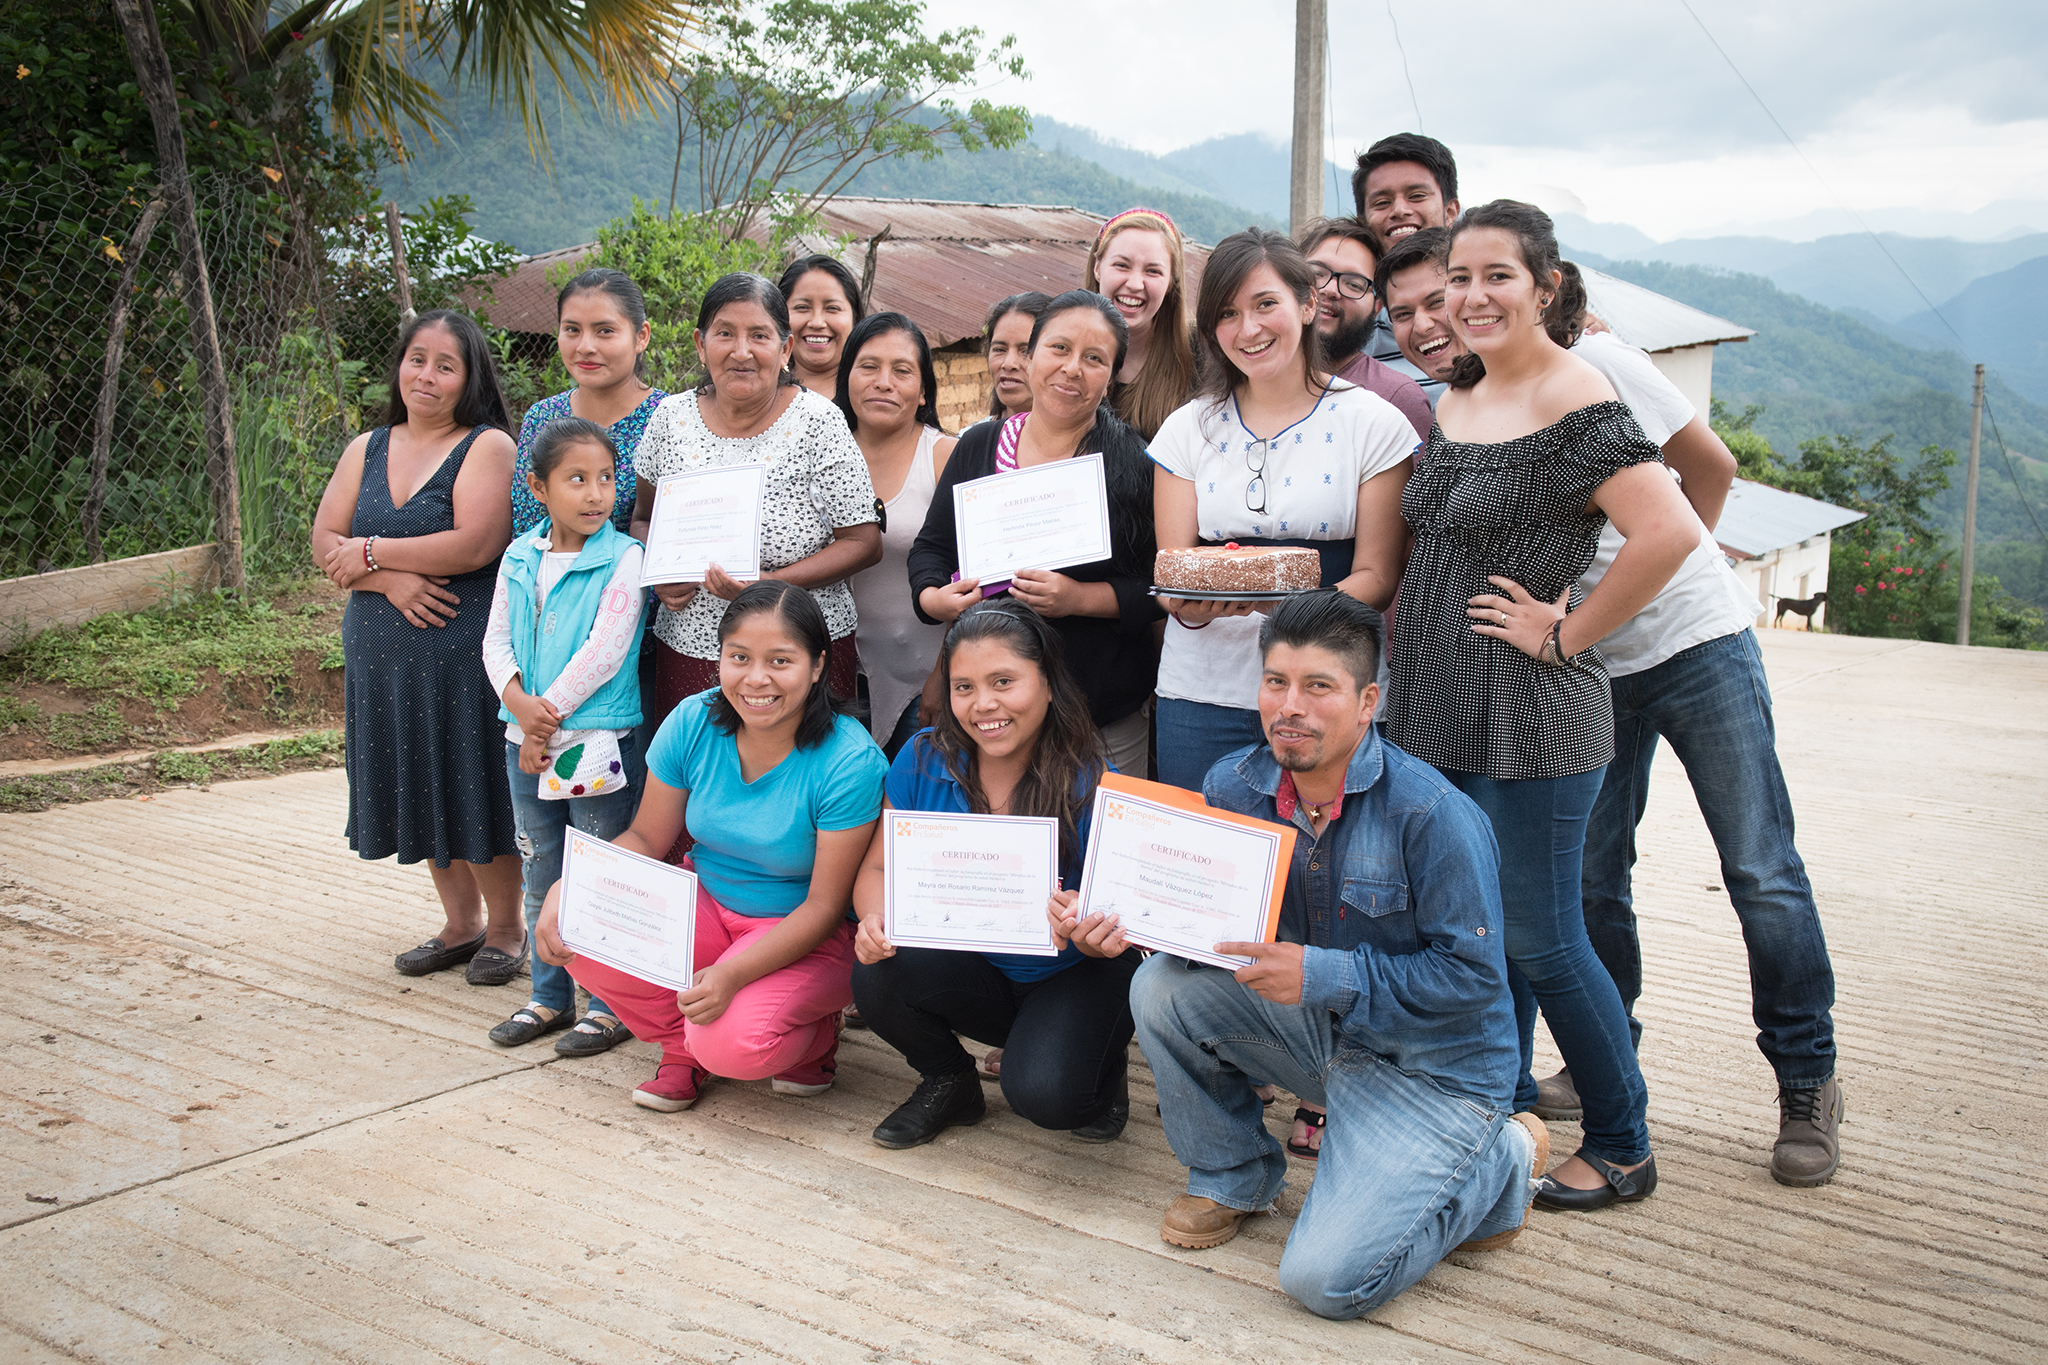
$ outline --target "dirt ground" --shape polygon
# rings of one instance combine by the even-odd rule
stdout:
[[[2048,655],[1764,631],[1784,761],[1836,968],[1844,1165],[1824,1189],[1784,1189],[1766,1171],[1777,1116],[1771,1075],[1753,1045],[1746,962],[1714,852],[1677,763],[1658,759],[1636,881],[1646,963],[1643,1053],[1662,1186],[1649,1201],[1592,1215],[1537,1214],[1512,1248],[1451,1258],[1369,1322],[1325,1323],[1279,1294],[1274,1270],[1313,1170],[1297,1164],[1281,1208],[1220,1249],[1188,1254],[1157,1240],[1158,1217],[1184,1179],[1154,1117],[1152,1079],[1134,1053],[1132,1124],[1121,1142],[1088,1148],[1018,1121],[991,1087],[989,1119],[907,1153],[876,1149],[867,1134],[914,1082],[903,1060],[867,1033],[849,1034],[835,1089],[813,1100],[774,1097],[765,1084],[715,1083],[694,1111],[656,1116],[626,1099],[655,1061],[641,1042],[589,1061],[557,1062],[548,1041],[499,1051],[483,1036],[525,993],[394,975],[390,959],[439,925],[425,871],[354,860],[345,847],[343,775],[321,771],[0,818],[0,1358],[8,1361],[973,1362],[1670,1362],[2038,1362],[2048,1358],[2048,1187],[2040,1177],[2048,933]],[[1577,1147],[1576,1125],[1551,1125],[1557,1159]],[[1557,1065],[1539,1029],[1539,1075]]]

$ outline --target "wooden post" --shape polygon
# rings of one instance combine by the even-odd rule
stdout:
[[[1323,213],[1325,65],[1327,0],[1296,0],[1294,100],[1291,153],[1290,212],[1289,231],[1297,234],[1307,222]]]
[[[148,242],[167,205],[159,195],[149,201],[130,236],[124,255],[122,276],[110,312],[86,495],[81,514],[82,530],[89,562],[98,562],[104,557],[98,525],[105,501],[107,468],[110,461],[112,428],[115,418],[120,370],[125,344],[125,328],[133,297],[137,271]]]
[[[893,223],[887,223],[868,241],[860,283],[861,303],[863,310],[871,310],[873,306],[872,294],[877,266],[877,255],[880,245],[892,236]]]
[[[400,211],[394,202],[387,201],[384,208],[387,227],[392,247],[392,257],[399,314],[398,330],[401,335],[415,318],[407,269]]]
[[[1969,645],[1974,567],[1974,543],[1979,477],[1982,420],[1984,404],[1985,366],[1977,364],[1975,373],[1961,552],[1961,571],[1956,644]]]
[[[183,293],[192,348],[202,394],[208,482],[223,587],[238,594],[246,589],[232,409],[188,170],[173,75],[152,5],[139,0],[112,0],[152,119],[162,193],[179,239]]]

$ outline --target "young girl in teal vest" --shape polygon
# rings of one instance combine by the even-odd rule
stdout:
[[[637,660],[642,618],[642,545],[612,525],[617,453],[604,427],[570,416],[550,422],[533,442],[528,486],[547,518],[513,541],[502,559],[483,647],[485,666],[506,723],[506,762],[523,865],[525,920],[530,938],[548,888],[559,878],[567,827],[610,840],[630,827],[644,779],[644,758],[632,734],[642,717]],[[532,957],[532,999],[489,1033],[492,1042],[511,1047],[575,1024],[554,1046],[560,1056],[601,1054],[630,1035],[617,1017],[594,996],[582,1021],[575,1020],[575,983],[567,971]]]

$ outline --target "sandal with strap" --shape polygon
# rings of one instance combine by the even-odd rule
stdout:
[[[1327,1126],[1327,1113],[1315,1111],[1304,1106],[1296,1109],[1293,1117],[1295,1122],[1305,1125],[1310,1131],[1311,1137]],[[1297,1158],[1312,1162],[1319,1159],[1319,1145],[1312,1146],[1305,1142],[1299,1144],[1291,1138],[1286,1145],[1288,1152]]]

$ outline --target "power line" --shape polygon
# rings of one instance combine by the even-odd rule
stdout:
[[[1415,115],[1417,132],[1425,132],[1423,121],[1404,45],[1399,32],[1398,23],[1394,15],[1392,0],[1386,0],[1386,9],[1396,44],[1401,56],[1404,74]]]
[[[1816,180],[1854,220],[1932,313],[1968,353],[1969,343],[1862,217],[1828,182],[1696,12],[1689,0],[1677,0],[1699,29]],[[2048,542],[2048,535],[2035,515],[2007,452],[1994,417],[1992,425],[2005,469],[2038,535]],[[1986,414],[1991,413],[1987,397]]]

